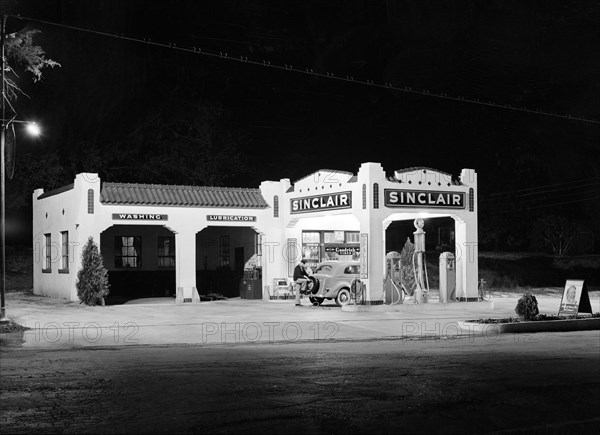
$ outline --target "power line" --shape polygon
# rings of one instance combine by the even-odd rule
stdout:
[[[560,205],[564,205],[573,203],[584,202],[593,200],[598,199],[600,199],[600,196],[594,196],[596,197],[586,198],[582,198],[582,199],[563,202],[548,204],[530,207],[526,207],[527,210],[542,208],[551,207]]]
[[[565,192],[557,195],[563,195],[569,193],[565,191],[587,187],[600,185],[600,181],[597,182],[584,184],[575,186],[567,187],[560,189],[553,189],[537,192],[525,193],[517,196],[521,198],[534,195],[539,195],[557,192]],[[526,200],[531,200],[529,199],[523,199]]]
[[[327,72],[316,72],[309,68],[296,68],[289,64],[277,65],[266,60],[258,61],[250,59],[246,56],[232,57],[226,51],[213,52],[204,50],[199,47],[187,48],[178,46],[174,43],[166,43],[156,42],[149,39],[141,39],[119,34],[115,34],[42,20],[18,15],[7,15],[12,17],[83,32],[165,48],[238,62],[306,75],[352,83],[404,93],[484,106],[519,112],[596,124],[600,124],[600,120],[589,119],[568,114],[561,114],[523,107],[518,107],[506,104],[498,104],[492,101],[482,101],[478,99],[467,98],[460,96],[450,96],[445,93],[434,93],[427,90],[414,90],[410,87],[400,87],[389,82],[379,83],[372,80],[356,79],[350,75],[337,75]]]
[[[553,189],[542,191],[512,196],[488,198],[482,198],[482,201],[492,204],[497,203],[495,204],[501,203],[509,199],[522,203],[541,201],[548,199],[548,196],[551,196],[551,199],[557,199],[566,196],[574,196],[578,194],[584,194],[593,191],[588,187],[595,186],[600,186],[600,182],[592,183],[562,188],[564,189]],[[579,191],[575,190],[579,188]]]
[[[517,190],[498,192],[486,195],[486,199],[494,196],[514,194],[516,193],[529,191],[536,190],[542,190],[549,187],[564,186],[570,184],[575,184],[583,182],[587,182],[596,180],[600,180],[600,177],[591,177],[587,178],[558,183],[549,184],[545,185],[538,186],[519,189]],[[571,188],[576,188],[580,186],[574,186]],[[543,191],[538,193],[544,193]]]

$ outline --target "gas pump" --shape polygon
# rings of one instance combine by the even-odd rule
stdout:
[[[439,293],[440,303],[452,302],[456,300],[456,277],[455,256],[450,252],[444,252],[440,255],[439,262]]]
[[[419,218],[414,220],[414,225],[416,229],[414,233],[414,239],[415,251],[413,255],[413,269],[416,283],[416,287],[414,297],[415,303],[427,303],[428,301],[429,285],[424,256],[425,256],[425,232],[423,229],[424,223],[423,219]]]
[[[390,251],[386,256],[386,277],[384,281],[384,289],[385,303],[391,305],[402,304],[404,300],[404,295],[402,283],[401,258],[401,254],[395,251]]]

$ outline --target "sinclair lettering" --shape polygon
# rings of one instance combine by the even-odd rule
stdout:
[[[350,191],[344,192],[322,195],[299,198],[291,198],[291,214],[298,213],[312,212],[326,210],[344,209],[352,207],[352,195]]]
[[[386,207],[417,207],[440,208],[465,208],[465,196],[464,192],[450,192],[428,191],[396,190],[397,189],[384,189],[384,201]]]

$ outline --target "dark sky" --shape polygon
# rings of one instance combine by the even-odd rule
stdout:
[[[55,23],[191,48],[283,66],[356,79],[348,82],[149,45],[41,23],[31,24],[43,32],[36,41],[63,67],[46,71],[43,82],[25,85],[30,99],[21,98],[16,104],[21,118],[37,118],[47,131],[41,143],[22,141],[23,151],[65,149],[80,141],[105,143],[117,136],[126,137],[146,112],[170,104],[201,99],[218,103],[230,110],[235,127],[244,132],[244,149],[255,170],[236,181],[236,186],[255,187],[263,179],[299,178],[323,167],[356,172],[361,162],[379,161],[387,171],[414,166],[428,166],[457,175],[464,166],[478,170],[481,195],[584,180],[596,182],[582,190],[588,196],[576,198],[576,207],[589,214],[594,208],[587,199],[597,194],[600,172],[600,2],[596,1],[346,1],[196,1],[66,0],[12,1],[7,2],[12,12]],[[468,103],[468,99],[594,120],[587,122]],[[413,93],[360,84],[365,80],[418,91]],[[465,102],[436,98],[438,94],[465,98]]]

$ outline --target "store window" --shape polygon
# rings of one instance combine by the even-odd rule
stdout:
[[[230,266],[230,235],[221,235],[220,238],[219,248],[220,256],[220,266]]]
[[[158,237],[158,267],[166,268],[170,268],[175,267],[175,237]]]
[[[357,232],[347,232],[345,233],[346,239],[346,243],[359,243],[360,241],[360,234],[357,230]]]
[[[302,258],[306,260],[308,266],[314,269],[321,260],[321,232],[317,231],[306,231],[302,233]]]
[[[117,236],[115,239],[115,267],[120,268],[140,268],[142,263],[142,241],[140,236]]]
[[[69,240],[68,231],[63,231],[65,232],[61,232],[61,268],[58,273],[68,273],[69,269],[69,245],[68,247]]]
[[[45,244],[44,247],[44,267],[41,271],[47,273],[51,272],[52,259],[51,254],[51,234],[45,234],[44,237]]]

